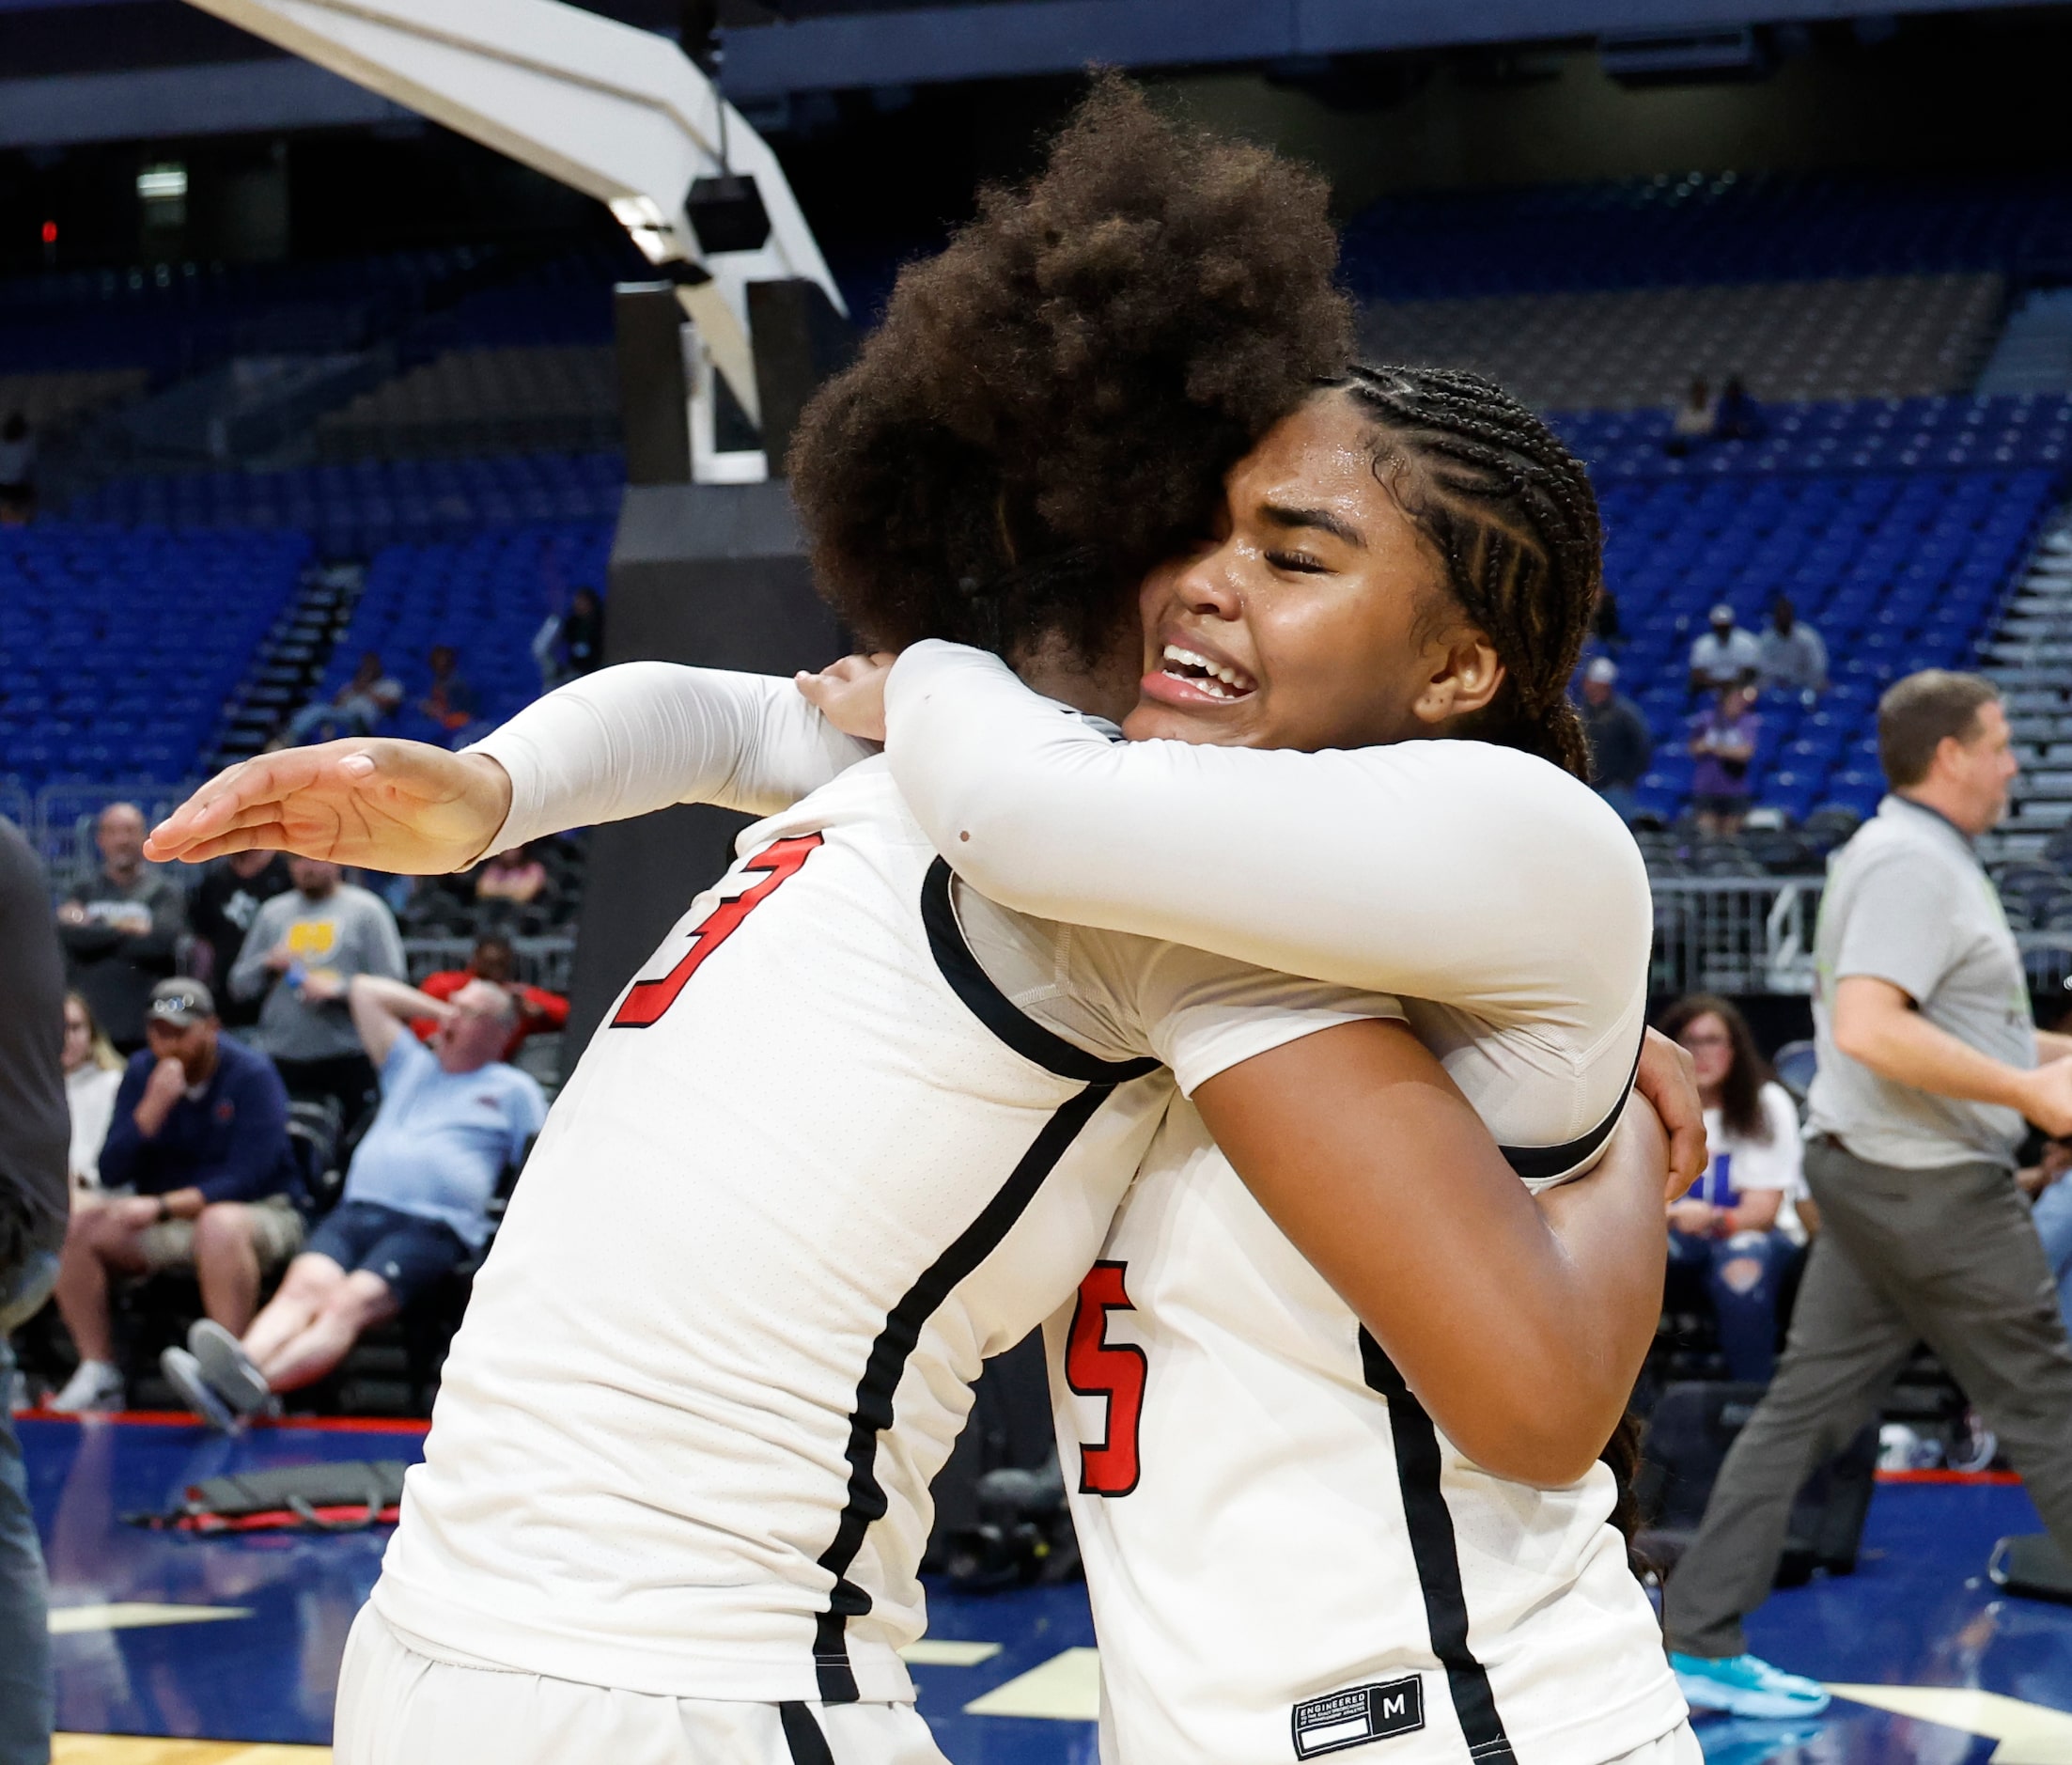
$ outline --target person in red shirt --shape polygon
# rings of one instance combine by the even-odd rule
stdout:
[[[494,932],[478,938],[465,968],[434,973],[419,984],[419,990],[435,999],[447,1000],[473,980],[486,980],[506,988],[519,1007],[515,1027],[499,1058],[512,1062],[528,1037],[534,1032],[561,1030],[566,1025],[569,1003],[565,997],[537,987],[512,980],[516,956],[509,939]],[[431,1019],[412,1020],[411,1027],[420,1039],[428,1039],[437,1026]]]

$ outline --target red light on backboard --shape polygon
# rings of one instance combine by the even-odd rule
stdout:
[[[47,245],[55,244],[58,237],[58,227],[55,220],[47,220],[41,225],[40,233],[41,242]]]

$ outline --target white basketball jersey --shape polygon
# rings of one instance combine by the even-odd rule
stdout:
[[[1102,1757],[1112,1765],[1268,1765],[1374,1743],[1375,1765],[1601,1765],[1675,1727],[1685,1715],[1649,1602],[1611,1524],[1613,1480],[1601,1464],[1573,1487],[1546,1492],[1483,1474],[1441,1436],[1374,1340],[1259,1208],[1187,1103],[1176,1103],[1081,1295],[1046,1326],[1065,1468],[1103,1648]]]
[[[925,1628],[917,1566],[930,1524],[929,1485],[966,1417],[983,1358],[1009,1347],[1067,1299],[1095,1256],[1174,1088],[1160,1055],[1187,1086],[1266,1048],[1392,1005],[1337,1007],[1348,992],[1144,940],[1021,923],[1037,953],[1028,995],[1068,995],[1078,1041],[1113,1046],[1120,1059],[1086,1052],[1019,1010],[972,953],[947,872],[873,760],[742,835],[735,868],[697,901],[592,1040],[530,1159],[447,1362],[424,1464],[412,1470],[374,1604],[408,1645],[432,1656],[657,1694],[753,1700],[904,1701],[913,1691],[896,1651]],[[1011,943],[1013,917],[993,912],[988,936]]]

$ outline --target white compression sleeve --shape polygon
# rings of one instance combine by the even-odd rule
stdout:
[[[1645,868],[1627,829],[1593,791],[1543,761],[1488,742],[1421,741],[1382,748],[1315,753],[1199,746],[1167,741],[1114,743],[1025,688],[995,656],[930,641],[907,649],[887,680],[888,762],[911,808],[955,870],[983,896],[1031,914],[1166,939],[1286,973],[1470,1008],[1496,1020],[1593,1039],[1644,987],[1653,923]]]
[[[681,803],[705,803],[762,815],[784,808],[877,750],[834,729],[787,679],[645,661],[606,668],[566,684],[538,700],[469,749],[498,759],[512,779],[511,811],[490,851],[576,826],[622,820]]]

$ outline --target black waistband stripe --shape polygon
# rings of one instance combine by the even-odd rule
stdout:
[[[1515,1756],[1496,1707],[1488,1674],[1470,1648],[1468,1614],[1455,1533],[1442,1490],[1441,1449],[1434,1424],[1377,1341],[1363,1327],[1358,1336],[1365,1383],[1387,1400],[1408,1531],[1426,1612],[1433,1651],[1447,1675],[1452,1699],[1473,1765],[1516,1765]]]
[[[815,1657],[821,1699],[827,1703],[855,1702],[860,1697],[845,1642],[847,1621],[870,1611],[870,1596],[847,1578],[870,1525],[883,1516],[889,1504],[875,1471],[880,1434],[893,1425],[896,1389],[926,1322],[950,1294],[1001,1243],[1114,1087],[1089,1085],[1055,1112],[983,1211],[920,1277],[893,1310],[873,1346],[856,1394],[846,1454],[850,1469],[847,1499],[833,1539],[818,1562],[835,1578],[828,1607],[816,1623]]]
[[[954,909],[951,867],[939,857],[930,867],[923,885],[922,913],[927,937],[939,969],[954,992],[990,1031],[1018,1054],[1056,1075],[1086,1083],[1112,1085],[1156,1071],[1159,1062],[1147,1058],[1118,1062],[1106,1060],[1082,1050],[1033,1020],[1013,1004],[990,979],[968,945]]]

